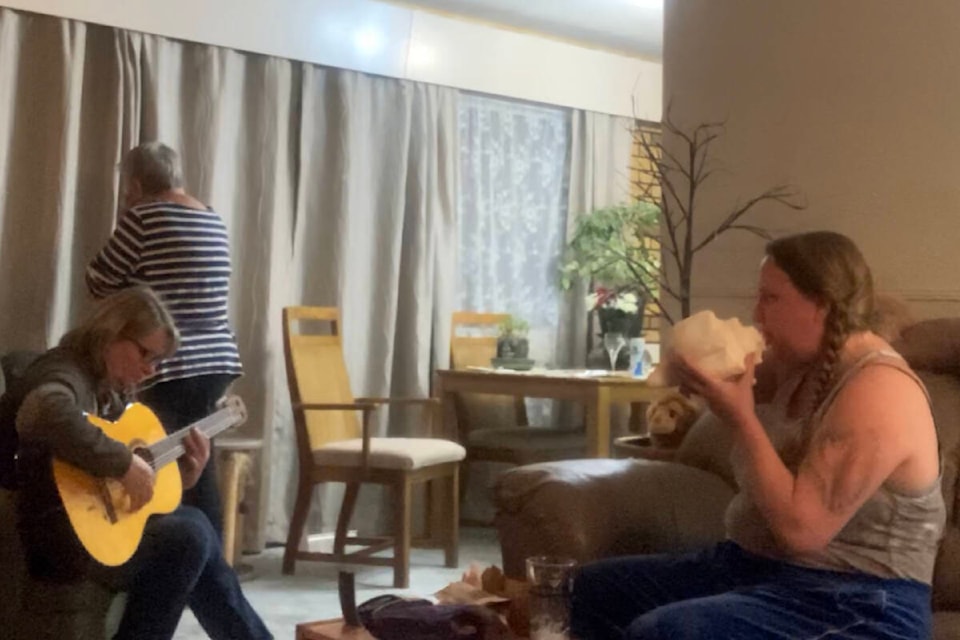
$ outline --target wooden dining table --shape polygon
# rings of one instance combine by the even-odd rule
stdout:
[[[589,456],[594,457],[610,457],[611,407],[616,404],[634,405],[655,400],[667,390],[648,386],[644,380],[612,372],[580,370],[542,370],[521,371],[487,368],[471,368],[452,370],[436,370],[434,382],[434,394],[442,403],[444,436],[456,438],[457,432],[456,396],[461,393],[491,394],[574,401],[585,407],[585,421]]]

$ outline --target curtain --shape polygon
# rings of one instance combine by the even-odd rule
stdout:
[[[558,364],[556,346],[562,300],[558,285],[558,261],[563,249],[567,202],[569,110],[473,94],[461,94],[459,112],[461,182],[458,194],[458,309],[510,313],[529,323],[530,356],[539,366]],[[492,522],[493,512],[489,489],[505,465],[473,462],[461,512],[468,521]],[[545,424],[551,420],[551,400],[527,399],[527,413],[531,424]]]
[[[567,202],[567,158],[569,134],[569,110],[477,95],[462,95],[459,109],[461,186],[458,196],[459,228],[459,266],[458,307],[467,310],[512,313],[530,324],[530,356],[539,364],[556,364],[556,336],[562,297],[558,288],[558,261],[563,249]],[[538,402],[539,410],[531,405],[531,422],[539,415],[542,422],[543,405]]]
[[[453,287],[454,208],[457,179],[456,91],[392,80],[0,8],[0,309],[0,349],[43,349],[53,344],[91,305],[83,280],[84,267],[112,231],[118,208],[118,164],[124,151],[142,140],[161,139],[181,151],[188,190],[221,213],[230,232],[233,263],[231,315],[247,374],[236,385],[251,414],[240,435],[263,438],[257,517],[247,521],[260,531],[259,540],[285,540],[295,478],[296,457],[283,359],[279,311],[289,304],[328,304],[342,307],[346,358],[356,395],[426,395],[432,362],[444,362]],[[355,519],[364,528],[377,528],[381,508],[376,496],[365,496]],[[380,425],[381,433],[421,434],[404,415],[392,415]],[[331,501],[320,498],[325,507],[312,526],[327,529],[332,523]]]
[[[300,140],[300,171],[293,250],[292,294],[307,304],[340,305],[346,363],[355,395],[423,397],[429,394],[431,364],[445,357],[453,287],[449,248],[453,243],[457,173],[456,91],[442,87],[308,66],[303,75],[303,124]],[[272,491],[273,502],[289,503],[295,489],[293,472],[294,440],[289,421],[282,420],[275,434],[274,475],[287,480]],[[389,521],[376,487],[364,487],[354,520],[358,529],[380,529]],[[413,409],[406,416],[391,410],[389,424],[380,412],[379,434],[417,437],[429,435]],[[334,521],[342,487],[330,486],[317,492],[323,522]],[[286,522],[278,518],[269,522],[272,533],[286,532]],[[276,405],[277,412],[289,412],[286,400]]]
[[[5,346],[39,350],[56,341],[76,316],[90,304],[83,281],[82,269],[112,228],[117,195],[117,163],[135,125],[138,104],[130,97],[137,93],[138,38],[111,29],[0,9],[0,310],[0,338]]]

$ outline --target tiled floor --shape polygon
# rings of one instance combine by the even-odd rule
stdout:
[[[284,576],[281,572],[282,548],[271,548],[259,555],[246,557],[244,561],[254,567],[255,578],[243,583],[245,593],[277,640],[293,640],[295,625],[300,622],[340,616],[337,589],[337,565],[300,562],[295,576]],[[461,530],[460,569],[443,568],[443,554],[441,550],[413,550],[411,564],[411,589],[404,591],[392,589],[392,569],[358,567],[355,574],[358,603],[384,593],[400,593],[429,596],[451,582],[459,579],[463,571],[475,560],[484,566],[493,565],[502,566],[495,529],[467,527]],[[177,640],[199,640],[208,638],[189,611],[184,614],[176,635]]]

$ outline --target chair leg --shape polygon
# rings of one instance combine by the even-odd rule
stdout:
[[[444,550],[445,566],[449,568],[456,568],[459,564],[459,486],[459,466],[454,469],[448,481],[447,492],[447,523],[445,527],[446,536]]]
[[[411,539],[411,507],[412,495],[410,479],[405,476],[394,485],[396,493],[395,498],[396,508],[395,512],[394,539],[394,588],[400,588],[405,589],[409,587],[409,574]]]
[[[233,566],[234,560],[237,529],[237,517],[241,477],[240,461],[238,452],[230,451],[222,459],[223,464],[220,468],[220,487],[223,509],[223,539],[222,548],[224,557],[228,565]]]
[[[437,527],[437,522],[436,503],[442,499],[442,487],[438,487],[438,480],[434,479],[424,483],[425,488],[424,513],[423,529],[424,533],[424,546],[431,548],[437,544],[439,535],[441,530]]]
[[[283,557],[282,568],[283,574],[290,575],[294,573],[296,557],[306,521],[312,498],[314,485],[302,476],[299,481],[294,510],[292,515]]]
[[[349,526],[359,494],[360,484],[355,482],[346,483],[346,489],[338,518],[335,535],[334,544],[334,553],[341,555],[345,552],[346,540]]]
[[[471,461],[468,457],[461,462],[460,467],[459,494],[459,502],[465,501],[469,482]]]

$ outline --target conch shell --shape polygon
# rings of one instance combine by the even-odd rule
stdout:
[[[764,345],[762,336],[756,328],[743,325],[736,317],[721,321],[712,310],[697,312],[673,325],[668,348],[660,363],[647,379],[648,385],[656,387],[674,386],[679,383],[671,366],[672,355],[677,354],[711,375],[721,378],[729,378],[744,373],[744,358],[750,353],[756,354],[755,362],[761,362]]]

